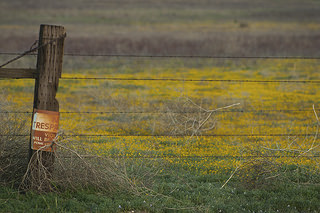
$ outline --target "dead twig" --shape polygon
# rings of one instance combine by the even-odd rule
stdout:
[[[225,183],[219,188],[222,189],[223,189],[232,178],[237,171],[240,167],[242,165],[237,166],[236,168],[232,173]]]

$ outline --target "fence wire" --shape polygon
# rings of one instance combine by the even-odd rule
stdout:
[[[306,83],[319,84],[320,80],[260,80],[240,79],[189,79],[169,78],[124,78],[104,77],[63,77],[60,79],[65,80],[99,80],[120,81],[162,81],[183,82],[228,82],[233,83],[231,82],[238,83]]]
[[[15,57],[6,62],[1,65],[0,64],[0,68],[1,68],[21,58],[27,55],[31,54],[36,51],[37,51],[42,48],[48,45],[52,44],[57,41],[66,37],[66,33],[63,34],[63,35],[57,38],[52,39],[49,41],[41,45],[39,45],[35,47],[32,47],[37,43],[39,42],[37,41],[35,41],[32,45],[30,49],[22,53],[18,54],[17,53],[17,57]]]
[[[62,111],[58,113],[62,114],[188,114],[199,113],[199,109],[198,111],[148,111]],[[288,110],[280,109],[274,109],[268,110],[262,109],[264,110],[222,110],[218,112],[221,113],[260,113],[281,112],[285,112],[283,113],[290,112],[311,112],[314,110],[312,109],[286,109]],[[31,114],[34,112],[30,111],[0,111],[0,114]],[[316,111],[320,111],[320,107],[319,109],[315,109]]]
[[[218,59],[281,59],[290,59],[294,60],[298,59],[307,60],[319,60],[320,56],[232,56],[204,55],[162,55],[134,54],[107,54],[103,53],[99,54],[83,54],[75,53],[69,52],[71,53],[64,53],[64,56],[79,57],[106,57],[127,58],[187,58]],[[10,52],[0,52],[0,55],[19,55],[22,53]],[[28,54],[31,55],[38,55],[36,54]]]
[[[283,83],[304,84],[320,84],[320,80],[260,80],[240,79],[190,79],[160,78],[124,78],[104,77],[62,77],[61,80],[96,80],[117,81],[160,81],[181,82],[217,82],[238,83]],[[8,80],[4,78],[1,79],[0,77],[0,80]]]
[[[161,135],[149,135],[147,134],[143,135],[123,134],[113,134],[115,135],[109,134],[73,134],[71,135],[65,135],[63,136],[67,138],[76,137],[107,137],[111,138],[120,137],[147,137],[164,138],[162,137],[169,138],[188,138],[193,137],[197,138],[206,137],[313,137],[316,135],[314,134],[211,134],[191,135],[165,135],[167,134]],[[25,134],[0,134],[0,137],[27,137],[31,135]]]
[[[237,155],[239,156],[229,155],[211,155],[199,156],[201,155],[193,156],[174,156],[170,155],[166,156],[147,156],[143,155],[135,156],[128,156],[122,155],[110,156],[84,155],[80,156],[83,158],[102,158],[100,157],[115,159],[166,159],[202,159],[206,158],[219,159],[247,159],[254,158],[252,159],[259,158],[320,158],[320,155],[249,155],[243,156]],[[69,157],[60,156],[58,157],[65,158],[71,158]],[[10,158],[17,158],[19,157],[10,156]]]

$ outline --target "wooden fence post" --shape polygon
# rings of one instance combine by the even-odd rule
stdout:
[[[55,111],[59,112],[59,104],[55,97],[58,88],[59,78],[61,77],[64,46],[65,30],[63,26],[42,25],[40,26],[39,41],[39,47],[37,61],[37,75],[35,80],[34,103],[34,109],[42,110]],[[35,154],[36,151],[31,148],[32,139],[30,136],[29,153],[29,174],[31,179],[28,181],[31,185],[29,187],[39,190],[47,191],[51,189],[50,178],[52,174],[54,166],[55,153],[51,152],[39,151]]]

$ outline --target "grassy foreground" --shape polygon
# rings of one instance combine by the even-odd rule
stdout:
[[[317,184],[300,184],[294,181],[310,179],[311,177],[306,174],[293,168],[286,173],[287,177],[283,177],[284,181],[279,181],[257,189],[248,189],[243,186],[239,180],[231,183],[220,189],[223,183],[229,177],[225,175],[196,175],[176,167],[171,172],[168,170],[164,173],[154,178],[153,191],[143,192],[139,194],[133,194],[120,192],[110,194],[100,193],[94,190],[82,190],[57,193],[39,194],[28,192],[25,194],[20,194],[11,188],[5,187],[0,187],[0,212],[98,212],[318,212],[320,209],[320,199],[319,194],[320,186]],[[318,174],[316,178],[320,178]]]

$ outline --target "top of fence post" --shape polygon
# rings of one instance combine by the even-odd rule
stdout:
[[[44,110],[59,111],[59,106],[58,102],[55,98],[58,87],[59,81],[60,76],[61,78],[63,57],[64,41],[65,35],[66,35],[64,27],[60,26],[44,25],[40,25],[39,44],[39,49],[37,61],[37,67],[38,75],[36,79],[35,91],[34,104],[34,108]]]

